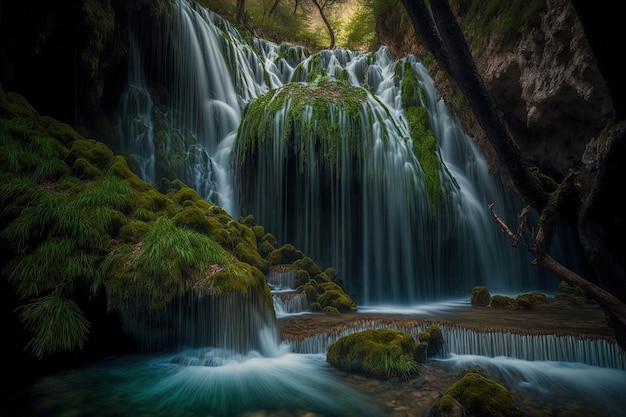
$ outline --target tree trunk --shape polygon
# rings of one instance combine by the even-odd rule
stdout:
[[[237,0],[236,7],[236,22],[241,25],[245,25],[246,24],[245,20],[245,0]]]
[[[327,30],[329,34],[330,40],[330,44],[328,48],[329,49],[330,49],[334,48],[335,44],[335,37],[334,32],[330,23],[324,13],[323,10],[326,4],[324,1],[324,5],[320,5],[319,1],[317,0],[312,0],[313,4],[318,8],[319,12],[320,15],[323,21],[327,28]]]

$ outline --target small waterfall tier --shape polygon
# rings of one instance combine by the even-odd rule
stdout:
[[[310,306],[307,300],[305,292],[297,291],[294,287],[294,282],[296,274],[296,270],[290,269],[272,272],[267,277],[267,282],[273,294],[274,307],[277,318],[283,317],[289,315],[310,312]]]
[[[340,338],[352,333],[369,329],[391,328],[404,331],[416,338],[420,331],[425,331],[429,326],[434,324],[440,327],[445,341],[440,357],[446,357],[450,355],[478,355],[492,358],[501,356],[530,361],[552,361],[581,363],[593,366],[626,370],[626,357],[615,341],[611,341],[599,338],[589,338],[543,334],[527,334],[493,331],[481,331],[443,324],[430,320],[426,321],[404,320],[362,320],[330,332],[317,334],[288,341],[293,351],[299,353],[326,353],[328,346]]]

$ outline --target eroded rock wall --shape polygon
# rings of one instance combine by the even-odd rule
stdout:
[[[579,170],[581,183],[585,190],[590,186],[593,173],[589,172],[598,156],[597,151],[592,150],[585,155],[586,166],[582,161],[587,144],[599,136],[601,131],[614,114],[607,88],[601,76],[576,11],[569,0],[547,0],[538,25],[528,28],[515,43],[508,46],[501,36],[491,35],[484,51],[474,52],[475,62],[489,92],[504,116],[529,163],[558,180],[571,168]],[[462,122],[465,131],[479,143],[489,161],[492,171],[500,172],[497,159],[484,134],[469,108],[458,99],[458,93],[453,83],[431,62],[429,69],[444,100]],[[404,33],[397,35],[381,34],[383,43],[398,46],[391,51],[398,56],[410,53],[420,57],[424,56],[422,46],[410,44],[411,35]],[[458,13],[459,22],[463,22],[464,15]],[[387,21],[386,27],[393,26]]]

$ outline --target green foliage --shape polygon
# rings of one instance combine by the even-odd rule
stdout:
[[[210,263],[225,265],[229,263],[221,252],[221,248],[207,236],[190,230],[186,228],[177,227],[171,218],[159,217],[144,238],[142,249],[133,261],[135,267],[139,269],[142,273],[151,276],[155,279],[182,281],[183,277],[199,278],[205,274]]]
[[[376,31],[376,17],[373,9],[369,7],[360,7],[346,25],[344,38],[343,42],[346,49],[357,51],[375,51],[380,45]]]
[[[165,305],[188,289],[200,286],[210,287],[208,280],[210,265],[217,265],[230,276],[237,276],[237,272],[222,252],[222,248],[208,236],[184,227],[178,227],[172,219],[162,216],[157,219],[146,232],[142,240],[134,245],[121,245],[114,253],[115,262],[110,262],[107,266],[108,270],[106,275],[110,278],[105,282],[110,290],[111,303],[128,309],[129,303],[137,302],[137,296],[144,300],[149,308],[155,309]]]
[[[90,325],[82,312],[75,302],[61,297],[54,292],[20,307],[20,317],[24,323],[26,329],[33,333],[33,337],[27,346],[37,358],[41,359],[46,354],[64,350],[71,350],[77,347],[82,348],[83,344],[87,339]]]
[[[358,332],[340,338],[328,347],[327,356],[327,361],[337,368],[347,372],[355,373],[382,379],[396,379],[407,380],[412,378],[419,373],[420,366],[415,359],[417,351],[417,344],[411,336],[403,331],[386,329],[377,329]]]
[[[461,11],[459,21],[474,53],[478,54],[485,49],[489,41],[493,37],[501,38],[505,45],[512,45],[520,39],[522,34],[540,23],[540,13],[546,8],[546,0],[513,0],[505,2],[498,0],[465,1],[461,0],[452,0],[450,4]]]
[[[440,177],[441,163],[435,136],[429,126],[430,125],[428,111],[425,105],[424,91],[420,84],[419,76],[415,70],[407,62],[402,71],[404,74],[402,77],[402,102],[407,118],[413,145],[413,150],[419,161],[425,175],[425,180],[429,198],[430,206],[433,212],[436,212],[440,197]]]

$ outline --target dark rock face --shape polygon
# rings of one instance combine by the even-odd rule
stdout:
[[[516,47],[512,51],[498,53],[497,41],[492,41],[486,54],[488,58],[477,60],[477,65],[492,96],[512,129],[524,155],[542,171],[558,180],[571,168],[581,170],[581,179],[586,189],[590,186],[590,180],[581,161],[587,143],[599,133],[613,116],[609,93],[597,66],[577,14],[570,2],[562,0],[549,0],[539,26],[524,34]]]
[[[594,169],[606,146],[596,141],[607,122],[615,116],[610,95],[591,49],[579,17],[571,2],[564,0],[548,0],[539,24],[524,33],[515,44],[507,46],[505,40],[495,35],[488,40],[486,49],[479,54],[473,51],[476,65],[494,102],[501,111],[528,162],[559,181],[570,168],[580,170],[579,178],[586,193],[591,184]],[[456,88],[433,62],[428,68],[445,102],[461,119],[465,131],[477,141],[487,158],[493,171],[500,172],[497,159],[476,119],[468,107],[455,101]],[[397,57],[411,53],[422,58],[425,54],[421,45],[411,45],[406,34],[396,35],[402,39],[394,39],[393,31],[380,34],[383,43],[396,46],[390,49]],[[587,144],[593,140],[594,146],[586,150]],[[464,17],[460,12],[458,17],[461,24]],[[392,27],[386,20],[384,27]]]

